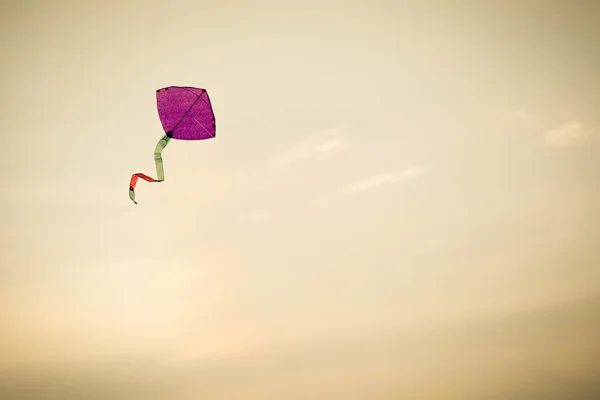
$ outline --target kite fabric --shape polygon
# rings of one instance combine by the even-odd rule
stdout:
[[[210,99],[206,90],[202,88],[170,86],[156,91],[158,112],[165,134],[157,143],[154,153],[154,157],[157,175],[157,180],[142,173],[136,173],[132,175],[129,187],[129,197],[136,205],[135,194],[135,188],[139,178],[149,182],[161,182],[165,181],[162,156],[162,152],[172,139],[183,140],[204,140],[216,137],[216,122]]]

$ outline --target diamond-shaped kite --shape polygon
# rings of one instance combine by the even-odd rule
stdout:
[[[129,197],[136,205],[135,196],[135,189],[138,178],[151,182],[161,182],[165,180],[164,175],[162,156],[162,151],[172,139],[185,140],[204,140],[216,137],[216,123],[210,99],[206,90],[202,88],[170,86],[156,91],[158,113],[165,133],[156,145],[154,156],[157,174],[157,180],[142,173],[136,173],[132,175],[129,187]]]

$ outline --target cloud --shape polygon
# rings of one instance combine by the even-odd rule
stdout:
[[[260,223],[265,222],[271,219],[272,215],[269,211],[265,210],[255,210],[245,216],[245,220],[255,223]]]
[[[322,196],[318,196],[313,198],[309,201],[309,205],[315,208],[322,208],[328,206],[331,202],[333,198],[333,195],[328,196],[324,195]]]
[[[346,140],[342,128],[333,128],[331,129],[323,130],[307,136],[282,152],[274,156],[271,160],[271,164],[276,164],[278,165],[301,159],[306,159],[321,156],[326,156],[337,150],[345,144]]]
[[[588,132],[585,129],[582,123],[574,119],[573,121],[569,122],[545,132],[543,136],[544,144],[550,147],[568,147],[578,145],[586,141]]]
[[[542,135],[544,145],[548,147],[570,147],[579,145],[587,142],[591,138],[591,133],[579,120],[575,119],[568,120],[567,118],[572,118],[573,113],[569,110],[564,110],[559,113],[559,117],[567,119],[569,122],[564,123],[561,125],[545,131]],[[537,115],[525,110],[517,110],[508,116],[509,120],[523,124],[532,127],[539,127],[540,123],[540,119]]]
[[[335,138],[327,141],[323,143],[316,147],[316,150],[321,153],[325,153],[324,154],[328,153],[334,149],[340,147],[341,143],[339,139]]]
[[[539,117],[536,115],[525,110],[518,110],[514,112],[508,117],[513,121],[520,122],[522,122],[530,126],[532,126],[536,125],[539,121]]]
[[[348,187],[349,192],[354,193],[376,188],[386,184],[397,182],[407,181],[415,178],[423,173],[424,171],[423,167],[419,166],[414,166],[399,172],[380,174],[353,184]]]
[[[414,166],[398,172],[385,173],[379,174],[363,180],[353,183],[345,188],[341,188],[327,194],[318,195],[308,200],[308,204],[310,207],[318,209],[327,207],[336,201],[355,193],[372,189],[391,183],[411,180],[424,173],[424,168],[421,166]]]

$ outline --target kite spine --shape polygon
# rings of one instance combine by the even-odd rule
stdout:
[[[172,138],[165,134],[158,142],[155,148],[154,157],[157,175],[157,180],[142,173],[137,173],[132,175],[130,182],[129,189],[129,196],[132,201],[136,204],[135,197],[135,188],[139,177],[146,181],[151,182],[161,182],[165,180],[164,175],[164,170],[162,156],[162,152]]]

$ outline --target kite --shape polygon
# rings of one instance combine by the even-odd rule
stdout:
[[[154,157],[157,175],[157,180],[142,173],[136,173],[132,175],[129,186],[129,197],[136,205],[135,194],[135,188],[139,178],[149,182],[161,182],[165,180],[163,167],[162,152],[172,139],[185,140],[204,140],[216,137],[216,123],[210,99],[206,90],[200,88],[171,86],[156,90],[157,107],[160,120],[165,133],[157,143],[154,153]]]

